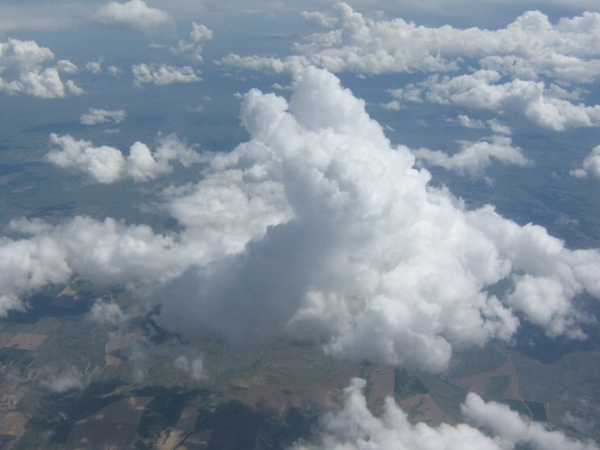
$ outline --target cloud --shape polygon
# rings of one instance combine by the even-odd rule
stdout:
[[[195,22],[192,22],[192,30],[189,36],[189,41],[181,40],[178,43],[177,47],[170,47],[170,53],[177,55],[182,55],[193,61],[199,62],[203,62],[202,53],[203,47],[205,43],[212,39],[214,33],[204,25],[199,25]]]
[[[491,119],[493,120],[488,120],[487,123],[492,131],[497,134],[511,135],[512,133],[511,129],[507,126],[502,124],[497,120],[495,119]]]
[[[293,218],[266,229],[264,236],[247,243],[240,254],[189,271],[165,288],[164,297],[169,299],[162,315],[165,325],[178,329],[191,322],[199,329],[234,339],[245,339],[252,329],[273,330],[280,328],[294,338],[322,341],[327,352],[358,360],[367,359],[437,371],[445,365],[454,346],[479,345],[492,338],[511,339],[518,325],[516,310],[525,319],[548,328],[548,333],[582,337],[577,325],[579,317],[571,302],[578,291],[599,293],[590,270],[600,264],[600,256],[596,250],[571,252],[539,226],[520,226],[499,216],[491,207],[466,212],[447,191],[428,187],[429,172],[414,170],[414,157],[404,146],[392,150],[381,129],[364,111],[364,103],[339,86],[338,79],[325,72],[309,68],[297,81],[290,101],[254,90],[247,94],[242,107],[242,122],[253,138],[211,166],[249,180],[271,180],[274,197],[280,203],[283,192]],[[209,223],[216,211],[220,219],[248,197],[232,197],[229,184],[225,190],[216,189],[225,200],[216,204],[193,193],[178,211],[191,224]],[[503,279],[514,283],[514,292],[499,298],[486,294],[486,288]],[[520,293],[530,289],[539,300],[529,306]],[[554,290],[553,278],[562,290]]]
[[[575,177],[582,178],[586,177],[590,175],[595,178],[600,179],[600,145],[593,148],[589,155],[583,161],[581,169],[577,169],[570,171],[570,175]]]
[[[290,100],[253,89],[245,95],[240,117],[251,138],[230,152],[203,155],[204,165],[199,182],[171,186],[162,192],[160,206],[177,220],[181,231],[159,235],[147,226],[78,217],[55,226],[38,221],[13,221],[13,228],[29,235],[18,240],[4,238],[0,246],[0,306],[6,310],[21,303],[17,300],[48,283],[63,283],[75,271],[99,284],[121,283],[136,292],[143,289],[150,305],[163,304],[157,322],[165,328],[187,333],[190,339],[199,334],[248,343],[259,329],[263,338],[272,335],[319,342],[326,353],[358,361],[366,360],[438,372],[446,366],[454,349],[483,345],[493,339],[512,340],[522,320],[538,325],[550,336],[585,337],[579,326],[587,320],[573,300],[585,292],[600,299],[600,251],[568,249],[542,227],[530,224],[523,226],[499,216],[491,205],[470,211],[446,189],[429,186],[430,172],[415,167],[415,157],[406,146],[392,147],[379,124],[367,115],[364,101],[356,98],[328,71],[310,68],[295,78]],[[54,135],[51,139],[68,164],[79,164],[80,154],[87,169],[94,154],[90,143]],[[492,296],[489,289],[503,279],[509,288]],[[155,174],[136,159],[131,163],[145,174]],[[156,150],[151,167],[162,167]],[[130,163],[121,155],[122,175]],[[139,144],[142,155],[151,153]]]
[[[391,91],[395,99],[411,101],[424,99],[435,104],[462,106],[475,109],[490,110],[505,114],[517,114],[528,119],[539,126],[556,131],[563,131],[568,128],[577,127],[595,127],[600,125],[600,105],[586,106],[582,103],[574,104],[568,101],[550,96],[543,82],[526,81],[518,79],[505,83],[498,83],[502,78],[498,72],[487,70],[480,70],[470,74],[453,77],[445,76],[441,78],[435,75],[416,85],[411,84],[402,89]]]
[[[146,3],[142,0],[132,0],[125,3],[120,3],[112,1],[100,8],[95,15],[96,20],[105,25],[114,25],[122,27],[129,28],[144,32],[151,32],[171,22],[170,16],[163,11],[155,8],[148,7]]]
[[[119,75],[121,73],[121,69],[113,65],[110,65],[107,70],[110,75],[115,77]]]
[[[69,169],[87,174],[93,180],[100,183],[109,184],[118,180],[125,168],[125,159],[119,150],[110,146],[93,147],[91,142],[82,140],[78,141],[68,135],[60,137],[55,134],[51,134],[49,144],[51,151],[46,155],[46,159],[51,163],[59,167]]]
[[[188,374],[193,380],[198,381],[202,381],[208,379],[208,374],[206,373],[202,359],[198,357],[190,361],[187,357],[182,355],[178,357],[174,360],[174,366],[179,369]]]
[[[134,84],[139,87],[147,83],[153,83],[159,85],[166,85],[174,83],[183,83],[198,82],[202,80],[196,73],[192,67],[186,66],[180,68],[163,64],[159,65],[151,64],[153,65],[141,64],[132,66],[132,71],[134,75]]]
[[[468,393],[465,402],[461,407],[463,414],[469,423],[480,429],[490,430],[500,448],[511,448],[515,445],[525,445],[537,449],[569,449],[578,450],[599,448],[593,441],[583,442],[568,437],[561,431],[551,431],[541,422],[531,421],[515,412],[510,410],[508,406],[492,402],[485,403],[479,396],[473,393]]]
[[[10,2],[4,1],[0,6],[0,28],[5,34],[16,30],[39,31],[44,31],[59,30],[71,27],[84,20],[88,14],[86,5],[74,1],[56,3],[36,2],[34,8],[32,2]]]
[[[537,11],[527,11],[504,29],[486,30],[477,28],[457,29],[450,26],[431,28],[410,23],[400,19],[378,21],[365,17],[344,3],[339,3],[333,7],[339,23],[338,28],[326,33],[315,33],[307,38],[308,43],[295,45],[296,51],[307,58],[309,62],[335,72],[348,71],[373,74],[416,71],[436,72],[457,70],[469,58],[479,58],[482,67],[525,79],[535,80],[542,76],[568,82],[591,83],[600,76],[600,52],[594,44],[600,25],[600,14],[587,12],[581,16],[570,19],[563,18],[555,25],[550,23],[547,16]]]
[[[51,67],[45,68],[41,65],[54,59],[54,55],[48,48],[40,47],[33,41],[22,41],[10,38],[7,42],[0,44],[0,89],[12,94],[22,93],[41,98],[58,98],[63,97],[68,93],[75,95],[80,95],[84,92],[70,80],[63,84],[58,70],[69,73],[76,67],[68,61],[60,61],[55,68]]]
[[[61,60],[56,64],[55,68],[58,72],[71,73],[69,74],[77,73],[79,69],[76,65],[71,62],[67,60]]]
[[[458,115],[457,120],[460,125],[466,128],[477,129],[485,128],[485,125],[479,120],[474,120],[465,115]]]
[[[110,146],[93,147],[92,142],[81,140],[77,141],[69,135],[59,137],[55,134],[51,134],[49,142],[50,151],[45,158],[51,163],[59,167],[86,174],[93,181],[104,184],[110,184],[127,177],[131,178],[137,182],[143,182],[155,179],[160,176],[171,173],[173,169],[169,162],[176,159],[185,167],[201,161],[200,155],[177,139],[175,135],[164,137],[159,136],[157,149],[154,153],[144,144],[139,142],[134,143],[130,149],[129,154],[126,158],[120,150]],[[100,110],[90,110],[90,114],[82,116],[82,123],[91,124],[107,117],[106,111]],[[117,124],[124,116],[124,111],[116,111],[108,114]]]
[[[318,23],[322,27],[327,28],[331,28],[337,23],[338,19],[330,17],[324,14],[317,12],[312,12],[302,11],[301,16],[308,20],[312,20]]]
[[[80,117],[80,123],[87,125],[94,125],[102,123],[106,123],[111,121],[115,123],[120,123],[124,121],[127,113],[123,110],[111,111],[100,109],[90,108],[88,113],[84,114]]]
[[[98,299],[94,304],[89,313],[90,320],[94,322],[116,326],[120,325],[127,321],[129,317],[121,309],[118,304],[111,302],[108,303]]]
[[[513,147],[510,137],[495,135],[491,137],[482,139],[475,143],[469,142],[460,142],[462,149],[458,152],[452,155],[443,152],[438,150],[434,151],[424,148],[411,151],[419,161],[424,161],[428,164],[442,167],[448,170],[456,171],[461,174],[468,174],[472,176],[481,176],[483,172],[491,163],[492,158],[501,162],[506,165],[511,164],[521,166],[525,166],[530,163],[525,157],[519,147]]]
[[[278,58],[255,56],[249,56],[241,57],[235,54],[231,54],[216,62],[219,65],[225,65],[239,69],[252,70],[263,72],[281,74],[296,75],[302,72],[309,64],[307,60],[302,57],[292,56],[282,60]]]
[[[46,368],[44,377],[39,382],[40,385],[56,393],[62,393],[73,390],[83,391],[92,382],[94,378],[100,375],[101,370],[98,366],[94,370],[83,373],[73,367],[68,370],[66,370],[59,373],[54,369]]]
[[[144,225],[128,226],[109,218],[99,222],[87,217],[76,217],[54,227],[38,220],[12,220],[9,228],[25,236],[18,239],[2,238],[0,249],[0,287],[0,310],[4,316],[10,309],[25,308],[19,297],[32,293],[46,285],[66,283],[75,271],[101,285],[126,285],[131,289],[154,285],[182,273],[184,269],[201,258],[193,254],[199,250],[193,245],[185,246],[179,244],[175,236],[167,235],[155,235],[150,227]]]
[[[102,67],[103,58],[99,58],[98,60],[94,61],[90,61],[85,64],[85,66],[86,70],[94,74],[99,74],[102,70],[101,65]]]
[[[455,426],[444,424],[434,428],[424,423],[414,425],[410,423],[406,414],[388,397],[385,402],[384,411],[381,417],[376,417],[368,410],[366,399],[363,393],[366,384],[365,380],[354,378],[349,387],[344,390],[342,408],[339,412],[327,414],[323,421],[324,431],[316,445],[297,443],[291,450],[343,450],[392,449],[404,450],[464,449],[503,450],[515,448],[519,445],[527,445],[534,449],[545,450],[594,450],[599,448],[592,441],[583,442],[572,439],[557,431],[549,431],[542,423],[530,421],[507,407],[493,402],[486,403],[474,393],[469,393],[462,408],[469,424],[462,423]]]
[[[381,106],[385,109],[389,111],[399,111],[402,107],[398,101],[397,100],[393,100],[385,104],[381,104]]]
[[[310,64],[336,72],[353,72],[372,75],[402,72],[469,72],[454,76],[432,75],[425,82],[415,83],[391,92],[395,99],[381,105],[387,110],[400,110],[402,101],[422,101],[495,111],[501,114],[517,114],[548,130],[562,131],[574,127],[597,127],[600,123],[600,105],[586,106],[581,99],[584,90],[566,88],[573,83],[592,84],[600,78],[600,52],[594,42],[600,32],[600,14],[588,12],[576,17],[560,19],[555,25],[540,11],[528,11],[504,28],[489,30],[477,28],[459,29],[447,25],[437,28],[420,26],[402,19],[382,20],[368,18],[344,3],[339,3],[333,7],[338,19],[333,30],[309,35],[294,47],[296,54],[282,59],[259,56],[240,56],[231,54],[221,59],[219,63],[238,68],[265,72],[297,74]],[[308,18],[313,16],[303,13]]]
[[[318,13],[301,13],[307,19],[318,19],[328,26],[337,25],[333,30],[308,36],[302,44],[297,43],[294,48],[297,54],[305,58],[308,63],[335,72],[353,71],[363,74],[377,74],[403,72],[445,72],[466,69],[474,58],[482,68],[499,72],[510,77],[536,81],[543,77],[559,80],[564,83],[592,83],[600,77],[600,52],[594,42],[600,28],[600,13],[586,12],[577,17],[561,19],[557,24],[551,24],[547,16],[538,11],[528,11],[504,28],[491,30],[477,28],[459,29],[447,25],[437,28],[420,26],[402,19],[384,20],[371,19],[353,10],[347,3],[338,3],[332,8],[337,17],[328,17]],[[253,68],[251,59],[244,59],[249,68]]]

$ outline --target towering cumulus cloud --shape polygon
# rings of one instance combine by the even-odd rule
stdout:
[[[582,336],[572,298],[585,290],[599,296],[598,277],[592,273],[600,267],[600,254],[595,250],[571,252],[542,228],[532,225],[521,227],[495,213],[492,207],[467,212],[446,190],[429,187],[430,173],[413,168],[414,158],[406,147],[391,148],[381,129],[365,112],[363,102],[341,87],[334,75],[311,67],[299,76],[289,105],[283,98],[253,90],[247,94],[242,109],[242,122],[253,138],[229,154],[216,157],[211,170],[236,172],[249,183],[271,181],[283,194],[294,218],[267,229],[263,237],[249,242],[243,252],[189,272],[168,287],[170,306],[163,311],[166,322],[180,325],[184,317],[188,328],[242,336],[253,328],[270,329],[279,327],[299,339],[320,339],[329,353],[402,365],[412,365],[434,371],[441,370],[449,359],[452,347],[483,343],[493,338],[511,339],[519,323],[515,311],[555,335]],[[501,300],[487,293],[485,288],[507,277],[514,286]],[[185,288],[189,295],[171,295]]]
[[[252,139],[229,152],[206,156],[206,165],[198,184],[172,187],[163,192],[164,208],[179,222],[182,232],[161,237],[145,226],[127,226],[108,219],[102,223],[80,217],[56,227],[37,222],[13,223],[32,236],[16,241],[5,239],[0,248],[0,263],[11,270],[0,270],[4,310],[19,306],[18,297],[49,282],[61,282],[74,270],[97,281],[153,287],[152,301],[162,302],[161,324],[181,332],[244,341],[256,332],[282,334],[298,340],[318,340],[329,354],[439,371],[448,363],[453,348],[483,344],[492,339],[512,339],[522,319],[544,328],[549,336],[585,337],[579,325],[582,317],[572,302],[583,291],[600,298],[600,253],[595,250],[570,251],[538,225],[521,226],[498,215],[491,206],[470,212],[445,189],[429,186],[430,172],[415,168],[415,158],[407,147],[392,148],[380,125],[367,115],[364,101],[356,98],[328,71],[310,67],[296,77],[291,100],[251,89],[243,101],[241,118]],[[487,291],[503,279],[510,287],[496,296]],[[28,257],[16,258],[15,248]]]

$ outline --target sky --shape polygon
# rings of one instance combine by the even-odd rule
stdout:
[[[591,1],[496,1],[342,2],[132,1],[127,2],[9,1],[0,2],[0,163],[4,185],[16,170],[25,170],[37,186],[1,193],[7,207],[0,217],[4,229],[0,244],[0,316],[28,309],[28,297],[50,285],[66,283],[77,273],[100,286],[125,286],[135,300],[134,307],[99,300],[92,309],[93,320],[120,323],[135,312],[161,305],[158,323],[193,340],[214,336],[236,345],[270,337],[318,343],[326,355],[352,361],[367,361],[440,373],[456,351],[493,342],[518,343],[524,329],[536,329],[550,338],[584,342],[597,324],[593,316],[600,294],[600,207],[596,194],[600,180],[600,5]],[[381,418],[368,416],[359,379],[346,390],[344,409],[328,418],[322,448],[502,448],[526,443],[536,448],[596,448],[595,444],[574,441],[473,395],[464,400],[465,425],[435,429],[411,425],[392,401]],[[179,364],[200,380],[204,377],[201,359],[190,362],[182,354]],[[494,415],[505,417],[496,430],[489,421]]]

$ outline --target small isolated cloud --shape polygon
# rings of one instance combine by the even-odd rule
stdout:
[[[398,100],[393,100],[389,102],[381,105],[384,109],[391,111],[399,111],[402,107]]]
[[[491,119],[493,120],[488,120],[487,123],[492,131],[497,134],[509,135],[513,134],[512,133],[511,129],[507,126],[502,124],[496,119]]]
[[[301,16],[308,20],[316,21],[321,27],[326,28],[330,28],[334,26],[338,22],[338,18],[328,16],[319,12],[312,12],[302,11]]]
[[[102,70],[103,57],[99,59],[94,61],[90,61],[85,64],[85,66],[86,70],[94,74],[99,74]]]
[[[60,79],[59,71],[70,73],[76,69],[75,65],[65,60],[61,61],[54,67],[43,68],[43,64],[54,59],[54,55],[48,48],[40,47],[33,41],[22,41],[10,38],[6,43],[0,43],[0,90],[4,90],[10,94],[21,93],[41,98],[64,98],[67,94],[80,95],[84,92],[71,80],[64,82]]]
[[[494,136],[484,139],[474,143],[470,142],[461,142],[462,149],[453,155],[449,155],[439,150],[435,151],[423,148],[416,150],[412,152],[418,160],[423,161],[430,165],[439,166],[463,174],[468,174],[472,176],[481,176],[486,168],[490,166],[492,158],[506,165],[511,164],[521,166],[526,166],[529,162],[522,153],[522,150],[518,147],[513,147],[511,139],[505,136]]]
[[[342,409],[338,412],[327,414],[322,421],[324,430],[316,444],[297,444],[292,446],[290,450],[362,450],[373,449],[420,450],[455,449],[506,450],[522,447],[544,450],[598,450],[596,444],[591,441],[583,442],[568,437],[562,432],[548,430],[544,424],[532,421],[502,405],[492,402],[486,403],[474,393],[469,393],[461,409],[467,422],[454,426],[443,424],[435,428],[425,423],[411,424],[406,413],[397,406],[392,398],[388,397],[385,401],[383,414],[376,418],[367,407],[367,402],[363,392],[366,385],[365,380],[354,378],[349,387],[344,390]]]
[[[107,146],[94,147],[90,141],[76,140],[69,135],[59,136],[51,133],[49,143],[50,152],[45,157],[51,163],[59,167],[88,175],[92,181],[104,184],[110,184],[125,178],[131,178],[137,182],[144,182],[172,172],[173,168],[169,162],[173,160],[177,160],[186,167],[193,163],[201,162],[201,156],[177,139],[176,135],[170,135],[164,138],[160,137],[157,141],[158,146],[156,152],[152,152],[144,143],[137,142],[132,145],[126,158],[119,149]]]
[[[77,73],[79,69],[78,68],[75,64],[67,60],[61,60],[56,64],[55,69],[59,72],[61,72],[70,74]]]
[[[117,124],[122,122],[126,119],[126,114],[125,110],[110,111],[99,109],[90,108],[88,113],[84,114],[80,117],[80,123],[91,126],[93,125],[110,122]]]
[[[458,115],[457,120],[458,123],[462,126],[466,128],[476,129],[480,129],[485,128],[485,126],[481,120],[475,120],[470,118],[466,115]]]
[[[44,377],[39,382],[40,385],[56,393],[62,393],[73,390],[83,391],[93,380],[93,379],[99,375],[101,371],[99,367],[97,367],[93,370],[83,373],[73,367],[59,373],[54,369],[46,368]]]
[[[171,66],[164,64],[159,65],[153,64],[152,65],[142,64],[132,66],[132,71],[134,75],[134,84],[139,87],[147,83],[153,83],[159,85],[166,85],[174,83],[186,83],[203,81],[191,66],[177,67]]]
[[[590,176],[595,178],[600,179],[600,145],[593,148],[589,155],[585,158],[582,164],[582,168],[570,171],[570,175],[576,177],[580,178],[584,178]]]
[[[201,55],[205,43],[212,39],[214,33],[204,25],[198,25],[196,22],[192,22],[192,30],[190,33],[188,41],[183,40],[179,41],[177,47],[171,47],[170,52],[175,55],[181,55],[193,61],[200,62],[204,61]]]
[[[151,32],[171,22],[170,16],[162,10],[150,7],[142,0],[132,0],[125,3],[120,3],[113,1],[101,7],[96,13],[95,18],[101,23],[107,25],[113,25],[133,29],[144,32]]]
[[[188,374],[193,380],[198,381],[202,381],[208,379],[208,375],[204,367],[202,359],[198,357],[191,359],[183,355],[178,357],[174,361],[174,366],[179,369]]]

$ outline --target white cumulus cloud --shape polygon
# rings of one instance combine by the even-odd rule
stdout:
[[[465,115],[458,115],[457,120],[460,125],[466,128],[478,129],[485,128],[485,126],[482,121],[472,119]]]
[[[171,66],[164,64],[158,65],[154,64],[150,65],[144,64],[140,64],[132,66],[132,71],[134,75],[134,84],[139,87],[147,83],[153,83],[159,85],[166,85],[174,83],[186,83],[203,81],[191,66],[177,67]]]
[[[158,138],[156,151],[152,152],[147,145],[140,142],[133,143],[126,158],[119,149],[108,146],[94,147],[90,141],[77,140],[69,135],[61,136],[51,133],[49,143],[50,151],[45,158],[51,163],[59,167],[86,174],[95,182],[106,184],[111,184],[125,177],[129,177],[138,182],[144,182],[172,172],[171,160],[177,160],[186,167],[190,165],[201,161],[201,156],[177,139],[175,135]],[[88,118],[90,123],[99,116],[105,115],[95,113]]]
[[[40,385],[56,393],[62,393],[73,390],[83,391],[101,372],[100,368],[98,367],[90,371],[83,373],[72,366],[69,370],[65,370],[59,373],[53,368],[46,368],[44,377],[39,382]]]
[[[204,25],[199,25],[195,22],[192,22],[192,30],[190,33],[188,41],[182,40],[179,41],[177,47],[170,47],[170,53],[177,55],[182,55],[193,61],[199,62],[203,62],[202,53],[203,47],[213,36],[213,32]]]
[[[510,137],[495,135],[489,138],[482,139],[477,142],[461,142],[461,150],[451,155],[438,150],[434,151],[424,148],[411,151],[419,161],[425,161],[427,164],[442,167],[448,170],[452,170],[462,174],[468,174],[474,176],[481,176],[483,172],[491,163],[493,158],[505,164],[512,164],[520,166],[524,166],[529,163],[519,147],[513,147]]]
[[[128,315],[123,312],[118,304],[113,302],[105,302],[101,300],[97,300],[94,304],[89,313],[89,317],[91,321],[99,323],[117,326],[125,322],[129,318]]]
[[[392,147],[379,124],[367,115],[364,102],[340,86],[340,81],[328,71],[310,68],[295,79],[290,100],[253,89],[243,99],[241,119],[251,138],[228,153],[203,154],[205,164],[199,182],[171,186],[161,194],[162,206],[180,223],[180,232],[160,235],[147,226],[78,217],[55,226],[38,221],[13,221],[12,228],[28,235],[20,239],[4,238],[0,245],[0,304],[4,311],[23,305],[19,299],[49,283],[63,283],[75,271],[97,283],[121,283],[131,287],[155,288],[147,301],[163,303],[158,322],[168,328],[220,337],[230,340],[250,340],[256,331],[321,342],[326,353],[360,361],[367,360],[437,372],[447,365],[454,349],[483,344],[493,339],[513,340],[521,320],[536,324],[550,336],[585,337],[579,325],[588,319],[575,305],[574,299],[585,292],[600,299],[600,252],[596,250],[570,250],[539,225],[521,226],[498,215],[492,206],[470,211],[446,189],[429,186],[430,172],[415,167],[415,157],[406,146]],[[153,154],[140,142],[127,160],[120,152],[121,175],[147,177],[162,169],[158,150]],[[53,135],[59,159],[89,169],[95,154],[89,142]],[[504,279],[509,288],[493,296],[487,289]],[[177,146],[166,146],[173,155],[180,155]],[[138,175],[128,169],[130,164],[140,170]]]
[[[163,311],[164,322],[175,326],[189,320],[199,328],[239,338],[253,329],[275,329],[278,325],[297,338],[316,339],[324,343],[326,351],[361,360],[365,358],[437,371],[445,365],[454,346],[480,344],[494,337],[511,339],[518,325],[515,310],[537,324],[548,327],[548,333],[582,337],[572,299],[584,290],[599,295],[591,267],[600,267],[600,255],[594,250],[571,252],[539,226],[522,227],[498,215],[491,207],[468,212],[446,191],[428,187],[429,172],[414,169],[414,156],[404,146],[392,150],[380,127],[364,112],[364,103],[339,86],[337,79],[326,72],[310,69],[299,78],[289,103],[279,97],[252,90],[244,100],[241,119],[253,138],[229,154],[216,157],[214,166],[251,182],[270,180],[273,199],[288,205],[293,218],[267,229],[263,237],[245,245],[244,252],[208,267],[189,271],[165,290],[171,306]],[[220,218],[247,199],[240,191],[236,200],[228,184],[226,191],[219,189],[207,199],[192,194],[185,203],[187,223],[208,223],[216,212]],[[513,281],[515,292],[501,299],[488,295],[484,288],[504,279]],[[531,309],[518,293],[537,287],[539,301]],[[551,296],[541,289],[551,277],[563,288]]]
[[[95,15],[96,20],[106,25],[114,25],[133,29],[144,32],[150,32],[171,22],[172,18],[165,12],[155,8],[149,7],[144,0],[130,0],[129,2],[123,3],[112,1],[100,8]]]
[[[292,450],[376,450],[381,449],[408,450],[467,449],[490,450],[504,450],[513,449],[520,445],[526,445],[530,448],[540,450],[594,450],[599,449],[593,441],[584,442],[569,438],[562,432],[548,430],[543,424],[531,421],[510,410],[507,406],[492,402],[486,403],[475,394],[469,393],[461,409],[469,424],[463,423],[453,426],[443,424],[437,427],[432,427],[424,423],[414,425],[409,422],[407,414],[400,409],[391,398],[387,397],[382,416],[377,418],[369,411],[363,391],[366,384],[365,380],[353,379],[350,386],[344,390],[343,407],[339,412],[327,414],[323,421],[324,431],[320,438],[320,442],[314,445],[297,444],[292,446]]]
[[[107,111],[109,110],[90,108],[88,113],[83,114],[80,118],[80,123],[87,125],[93,125],[110,122],[116,123],[120,123],[124,121],[126,116],[125,110]]]
[[[72,137],[68,135],[64,136],[59,136],[51,133],[49,143],[51,150],[46,156],[47,160],[53,164],[59,167],[85,173],[92,179],[100,183],[109,184],[115,182],[120,178],[125,166],[125,159],[122,153],[117,149],[109,146],[93,147],[91,142],[82,140],[77,141]]]
[[[600,76],[600,52],[595,44],[600,28],[600,14],[588,12],[578,17],[561,19],[557,24],[551,24],[547,16],[538,11],[526,12],[504,28],[496,30],[488,30],[476,28],[458,29],[448,26],[433,28],[418,25],[399,19],[377,21],[364,16],[344,3],[339,3],[333,7],[340,25],[335,29],[325,33],[316,33],[308,37],[308,43],[296,45],[296,50],[313,64],[335,71],[353,71],[371,74],[414,71],[435,72],[456,70],[463,65],[463,58],[478,58],[482,67],[495,70],[517,77],[533,80],[545,76],[566,82],[591,83]]]
[[[584,159],[582,164],[582,168],[570,171],[570,175],[580,178],[584,178],[590,175],[595,178],[600,179],[600,145],[593,148],[589,155]]]
[[[577,127],[595,127],[600,125],[600,105],[588,106],[581,103],[575,104],[570,101],[550,96],[543,81],[528,81],[517,79],[504,83],[499,82],[502,77],[498,72],[487,70],[480,70],[473,73],[454,77],[435,75],[416,85],[412,84],[402,89],[391,91],[393,98],[409,101],[419,101],[423,99],[436,104],[461,106],[475,109],[496,111],[502,114],[517,114],[544,128],[556,131],[563,131],[568,128]]]

